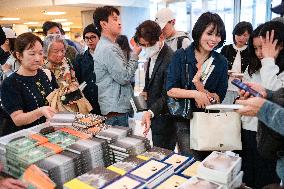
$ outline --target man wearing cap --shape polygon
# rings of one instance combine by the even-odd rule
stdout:
[[[174,13],[171,9],[167,8],[162,8],[164,9],[159,10],[156,15],[155,17],[155,21],[158,23],[162,30],[163,35],[165,39],[166,44],[171,47],[173,51],[177,51],[176,50],[181,48],[185,49],[186,48],[191,44],[191,40],[189,35],[188,34],[188,33],[180,31],[176,31],[175,26],[176,19],[175,18]]]
[[[14,49],[14,44],[16,36],[16,34],[13,30],[9,28],[4,28],[3,26],[2,30],[4,31],[6,39],[4,43],[1,46],[1,50],[5,51],[1,54],[0,61],[1,65],[3,65],[7,60],[9,56],[10,56]]]

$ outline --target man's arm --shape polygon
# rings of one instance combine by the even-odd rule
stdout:
[[[132,53],[129,62],[127,63],[125,58],[124,58],[121,50],[116,47],[112,47],[114,48],[107,49],[105,53],[108,55],[106,61],[104,62],[108,71],[113,79],[118,83],[121,85],[129,84],[138,66],[138,56],[136,53]]]
[[[283,127],[284,119],[284,108],[272,102],[266,100],[265,102],[257,114],[258,119],[263,122],[266,126],[272,129],[282,135],[284,135],[284,125]]]

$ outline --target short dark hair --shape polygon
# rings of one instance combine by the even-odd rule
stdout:
[[[221,18],[218,14],[209,12],[205,12],[199,17],[193,28],[192,33],[192,37],[194,41],[195,47],[198,51],[199,50],[200,40],[201,37],[206,28],[212,24],[215,27],[213,28],[214,30],[217,26],[217,34],[221,36],[221,40],[217,46],[213,49],[217,49],[223,46],[224,41],[225,43],[226,36],[226,32],[224,23]]]
[[[250,36],[253,30],[252,24],[250,22],[242,21],[243,22],[239,22],[234,28],[232,33],[233,35],[233,39],[234,43],[236,43],[235,39],[235,35],[238,35],[239,36],[243,34],[247,31]]]
[[[147,20],[143,22],[136,28],[136,30],[135,37],[134,37],[136,41],[140,39],[138,38],[143,38],[145,40],[149,42],[154,42],[159,41],[159,38],[162,33],[162,31],[159,25],[155,22],[151,20]]]
[[[83,39],[85,39],[86,32],[87,33],[91,32],[94,33],[100,38],[101,34],[98,29],[99,28],[96,28],[94,24],[90,24],[84,28],[83,35]]]
[[[57,28],[61,29],[60,25],[56,22],[48,21],[46,21],[43,25],[42,27],[44,35],[46,36],[48,31],[49,30],[54,27],[59,27]]]
[[[16,38],[15,45],[15,52],[17,52],[21,54],[22,55],[24,50],[27,50],[33,48],[36,42],[38,41],[43,47],[43,43],[41,39],[37,36],[31,33],[24,33],[20,35]]]
[[[105,7],[100,7],[96,8],[96,9],[93,15],[94,25],[98,28],[99,32],[102,32],[102,28],[100,24],[100,21],[104,21],[108,22],[108,17],[110,16],[114,13],[115,13],[119,16],[120,14],[118,9],[112,6],[103,6]]]

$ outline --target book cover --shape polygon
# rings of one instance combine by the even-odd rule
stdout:
[[[181,176],[175,175],[173,175],[167,179],[157,186],[155,189],[175,189],[177,188],[188,180],[187,178]]]

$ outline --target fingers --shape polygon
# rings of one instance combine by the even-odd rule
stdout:
[[[271,30],[269,42],[272,43],[273,43],[274,35],[274,30]],[[268,33],[269,33],[269,32],[268,31]]]

